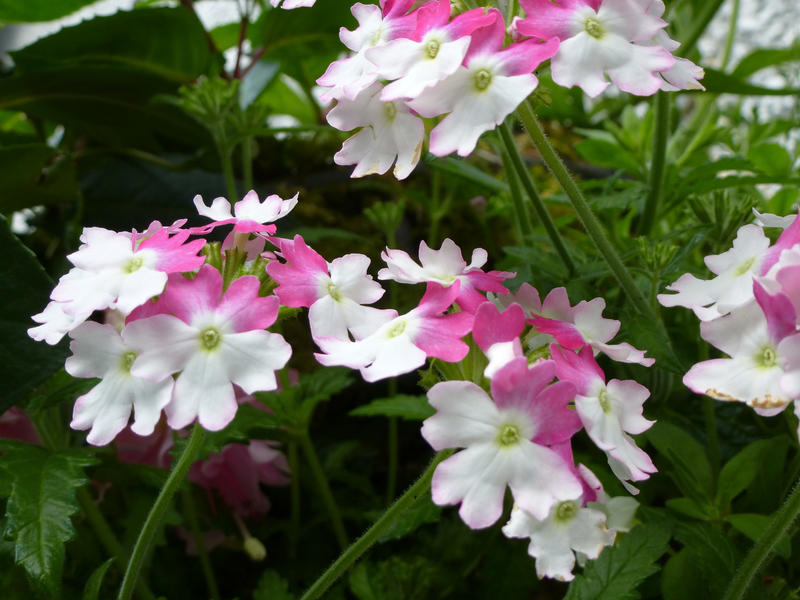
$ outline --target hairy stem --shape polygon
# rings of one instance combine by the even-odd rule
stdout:
[[[434,470],[439,463],[450,455],[453,451],[444,451],[438,453],[427,468],[416,482],[385,511],[383,515],[335,561],[302,596],[300,600],[314,600],[319,597],[345,573],[354,562],[358,560],[401,515],[418,501],[429,490]]]
[[[638,229],[641,235],[647,235],[653,227],[663,196],[665,173],[667,142],[669,137],[670,101],[668,94],[660,90],[656,95],[654,101],[654,128],[652,157],[649,178],[649,188],[644,209]]]
[[[165,513],[169,506],[174,495],[182,484],[189,469],[202,446],[205,438],[205,430],[197,423],[193,430],[186,447],[168,477],[149,513],[141,530],[127,566],[117,600],[129,600],[148,552]]]

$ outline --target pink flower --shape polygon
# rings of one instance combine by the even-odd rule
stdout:
[[[580,420],[567,406],[574,394],[572,383],[560,382],[548,386],[555,374],[555,366],[551,361],[542,362],[529,369],[523,357],[508,364],[496,374],[491,383],[492,397],[472,382],[450,381],[435,384],[428,393],[429,402],[438,412],[423,422],[422,435],[434,449],[465,448],[438,465],[432,480],[432,499],[438,505],[461,504],[459,514],[466,524],[473,528],[489,527],[501,516],[506,485],[510,487],[516,504],[539,519],[544,519],[558,502],[579,499],[583,488],[565,460],[550,447],[567,442],[580,428]]]
[[[233,384],[240,386],[247,393],[277,389],[277,383],[274,371],[286,365],[292,350],[281,335],[263,331],[275,322],[279,305],[277,297],[258,297],[260,282],[255,276],[237,278],[223,294],[221,273],[206,264],[192,281],[180,275],[172,275],[165,291],[156,303],[156,315],[131,321],[122,333],[124,341],[140,352],[130,370],[133,375],[154,381],[162,381],[179,372],[172,399],[166,410],[170,427],[177,429],[187,426],[197,418],[201,425],[212,432],[222,429],[234,418],[237,408]]]
[[[261,203],[255,190],[250,190],[243,199],[235,203],[232,214],[230,203],[226,198],[221,197],[215,198],[210,207],[205,205],[200,195],[196,195],[193,200],[195,206],[199,214],[213,220],[212,224],[199,230],[206,233],[217,226],[234,223],[234,232],[247,233],[265,232],[271,234],[275,234],[275,226],[270,224],[287,215],[297,203],[298,194],[285,200],[274,194],[269,196]]]
[[[503,367],[513,360],[524,356],[520,339],[520,335],[525,327],[525,317],[522,309],[517,303],[511,304],[502,314],[493,303],[487,301],[480,305],[476,312],[472,333],[475,342],[489,359],[489,363],[484,371],[484,375],[490,379]]]

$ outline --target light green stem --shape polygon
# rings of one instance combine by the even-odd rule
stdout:
[[[723,600],[741,600],[745,595],[753,580],[777,545],[784,537],[794,522],[800,514],[800,482],[798,482],[785,502],[777,512],[768,526],[739,566],[723,597]]]
[[[139,535],[127,566],[117,600],[129,600],[148,552],[165,513],[169,506],[174,495],[178,490],[201,448],[205,437],[205,431],[200,425],[196,424],[189,439],[187,445],[167,479],[149,513]]]
[[[560,257],[570,273],[575,273],[575,266],[558,231],[541,198],[537,192],[530,172],[526,166],[514,141],[507,123],[502,123],[498,128],[503,145],[510,161],[514,167],[517,175],[533,205],[540,220]],[[512,204],[514,208],[515,217],[520,223],[524,237],[524,243],[529,243],[533,233],[530,217],[520,195],[512,193]]]
[[[253,189],[253,164],[252,149],[253,139],[250,135],[243,139],[241,152],[242,156],[242,168],[244,188],[245,193],[246,193]]]
[[[323,469],[310,438],[307,432],[303,432],[299,437],[300,444],[305,454],[318,489],[318,491],[328,512],[337,542],[343,550],[347,548],[348,544],[348,540],[345,528],[339,510],[332,493]]]
[[[732,54],[733,44],[735,39],[735,35],[738,23],[740,8],[740,0],[733,0],[732,14],[730,19],[728,32],[721,64],[721,70],[725,70],[729,63]]]
[[[548,140],[535,115],[529,100],[522,103],[517,110],[518,115],[523,123],[534,145],[539,151],[546,165],[564,190],[587,233],[592,240],[636,310],[656,323],[660,323],[659,317],[642,294],[632,276],[609,241],[603,229],[574,180],[567,171],[566,167]]]
[[[669,137],[670,101],[668,94],[660,90],[656,95],[654,101],[654,122],[653,147],[649,181],[649,188],[642,217],[638,228],[640,235],[647,235],[653,227],[663,196],[665,174],[667,142]]]
[[[221,596],[216,582],[212,566],[198,522],[196,509],[190,488],[183,488],[181,493],[183,502],[185,515],[189,524],[198,555],[208,591],[209,599],[216,600]]]
[[[232,206],[239,198],[233,171],[232,158],[232,152],[228,149],[219,148],[219,154],[229,200]]]
[[[448,450],[438,453],[417,481],[385,511],[383,515],[334,562],[303,595],[300,600],[314,600],[319,597],[344,574],[354,562],[358,560],[401,515],[412,506],[424,495],[428,493],[435,467],[453,452]]]

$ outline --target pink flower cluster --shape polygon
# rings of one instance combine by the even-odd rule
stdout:
[[[800,333],[798,329],[800,309],[800,220],[758,214],[760,223],[786,228],[772,245],[761,225],[749,224],[740,228],[732,248],[722,254],[706,256],[706,266],[716,275],[713,279],[701,280],[687,273],[666,289],[676,293],[659,295],[659,301],[665,306],[681,306],[692,309],[701,321],[701,337],[728,356],[696,363],[682,380],[693,391],[719,400],[744,402],[764,416],[776,415],[794,401],[796,413],[800,414]]]
[[[385,172],[393,165],[396,178],[407,178],[420,159],[426,128],[421,118],[441,118],[430,133],[430,151],[439,157],[455,152],[462,156],[472,153],[481,134],[497,127],[536,87],[539,81],[533,73],[543,61],[552,58],[553,79],[567,88],[577,84],[588,94],[595,97],[608,86],[607,77],[623,90],[647,96],[658,90],[698,88],[703,69],[670,53],[679,45],[665,35],[662,0],[521,0],[527,16],[515,19],[511,28],[515,41],[505,46],[506,24],[499,10],[477,8],[453,16],[450,1],[381,0],[380,5],[354,4],[351,10],[359,25],[355,30],[340,29],[340,38],[351,54],[332,63],[317,82],[324,90],[323,99],[338,101],[328,114],[328,123],[343,131],[358,130],[333,158],[339,165],[355,165],[352,177]]]

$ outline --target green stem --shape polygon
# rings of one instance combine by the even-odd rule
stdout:
[[[288,460],[290,471],[290,512],[289,535],[289,557],[293,559],[297,557],[297,549],[299,541],[301,500],[301,495],[299,473],[299,461],[297,443],[291,440],[288,445]]]
[[[299,437],[299,441],[308,461],[320,495],[325,505],[329,515],[337,542],[343,550],[348,547],[348,540],[346,532],[339,510],[332,493],[323,469],[307,431],[304,431]]]
[[[649,181],[649,188],[644,210],[638,229],[641,235],[647,235],[652,228],[660,206],[663,195],[665,174],[667,142],[669,137],[670,101],[668,94],[660,90],[656,95],[654,101],[654,122],[653,147]]]
[[[708,0],[703,12],[699,15],[694,28],[683,42],[678,54],[684,57],[691,53],[694,49],[699,39],[705,31],[711,21],[725,0]]]
[[[715,474],[719,473],[720,465],[720,459],[719,440],[714,411],[714,400],[709,397],[703,397],[703,408],[706,431],[708,439],[710,463]]]
[[[675,161],[676,168],[682,167],[692,154],[704,140],[706,135],[706,129],[710,121],[715,116],[715,104],[716,96],[712,95],[704,95],[698,102],[697,107],[689,124],[683,128],[679,135],[674,136],[669,144],[667,152],[670,156],[674,155],[683,147],[681,154]],[[692,133],[692,138],[687,142],[687,136]]]
[[[253,163],[252,150],[253,138],[250,136],[246,136],[242,142],[242,148],[241,152],[242,156],[242,166],[243,180],[245,193],[253,189]]]
[[[232,151],[228,149],[219,148],[219,154],[229,200],[232,206],[239,198],[233,171],[232,158]]]
[[[500,137],[510,160],[520,180],[557,252],[570,273],[575,273],[575,267],[563,241],[542,200],[537,192],[530,172],[525,165],[514,141],[507,123],[502,123],[499,128]],[[533,229],[528,212],[520,195],[511,193],[516,218],[521,224],[525,240],[528,244],[533,233]]]
[[[752,581],[776,546],[782,539],[800,514],[800,481],[798,481],[791,493],[740,565],[735,574],[723,597],[723,600],[740,600],[744,597]]]
[[[738,23],[740,4],[740,0],[733,0],[732,13],[729,24],[729,28],[726,41],[721,66],[721,70],[725,70],[730,60],[732,52],[733,44]]]
[[[76,493],[77,499],[81,507],[82,512],[104,549],[115,561],[120,568],[124,570],[126,563],[126,557],[122,546],[115,536],[108,523],[92,498],[86,488],[79,488]],[[143,600],[156,600],[144,581],[138,581],[136,587],[136,594]]]
[[[205,431],[200,425],[196,423],[187,445],[167,479],[149,513],[139,535],[127,566],[117,600],[129,600],[147,554],[157,531],[174,495],[182,483],[189,469],[202,446],[205,438]]]
[[[388,466],[386,496],[386,503],[389,504],[395,496],[396,492],[397,476],[399,458],[398,421],[397,417],[390,417],[388,420]],[[390,396],[396,395],[396,382],[393,391],[390,383]]]
[[[216,600],[221,597],[219,591],[214,574],[213,569],[198,522],[196,509],[193,497],[190,489],[185,487],[181,492],[185,515],[192,533],[195,544],[208,591],[209,599]]]
[[[417,481],[385,511],[383,515],[334,562],[314,583],[299,600],[314,600],[319,597],[344,574],[351,565],[361,557],[398,518],[429,491],[434,470],[439,463],[450,455],[453,451],[444,451],[438,453]]]
[[[504,171],[506,172],[506,177],[512,202],[512,206],[522,202],[522,191],[520,182],[510,158],[505,150],[501,149],[499,153],[502,159]],[[512,224],[518,239],[521,245],[525,245],[525,236],[523,232],[523,228],[520,220],[515,218]]]
[[[585,229],[633,305],[639,313],[649,318],[655,323],[660,323],[659,317],[642,294],[632,276],[609,241],[603,229],[580,190],[547,138],[536,117],[529,101],[524,101],[516,111],[524,125],[534,145],[539,151],[545,163],[566,193]]]

